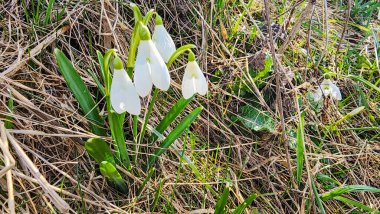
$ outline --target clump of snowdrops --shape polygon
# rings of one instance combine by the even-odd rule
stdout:
[[[136,4],[130,4],[134,14],[135,22],[126,63],[121,58],[115,49],[108,50],[104,55],[97,50],[102,79],[96,81],[99,90],[105,98],[107,110],[106,118],[102,117],[89,91],[70,61],[61,50],[55,49],[55,55],[61,72],[82,109],[81,109],[91,123],[91,131],[100,137],[88,139],[85,145],[87,151],[99,165],[101,174],[114,186],[122,192],[127,192],[128,188],[124,179],[118,171],[116,166],[121,166],[132,172],[136,163],[141,159],[139,144],[144,141],[150,144],[160,141],[157,149],[146,157],[148,161],[144,163],[144,169],[149,172],[148,177],[152,174],[157,158],[167,150],[178,137],[180,137],[201,112],[202,107],[196,108],[186,116],[165,136],[165,131],[182,112],[195,96],[195,94],[206,95],[208,88],[207,81],[196,60],[195,54],[190,50],[196,46],[190,44],[177,48],[172,38],[165,27],[162,18],[152,10],[143,16]],[[186,66],[181,85],[183,97],[170,109],[168,113],[155,128],[151,128],[150,137],[145,137],[148,127],[147,125],[159,92],[169,90],[171,82],[170,73],[170,67],[177,58],[183,54],[187,54],[188,61]],[[133,138],[133,148],[127,147],[126,142],[127,135],[124,131],[132,128]],[[115,150],[115,155],[106,141],[107,131],[107,126],[109,129]],[[141,98],[151,96],[150,101],[142,116]],[[133,127],[125,127],[124,123],[128,115],[133,116]],[[154,19],[155,24],[152,35],[147,25]]]

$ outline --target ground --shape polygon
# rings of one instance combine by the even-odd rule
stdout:
[[[159,92],[148,121],[146,135],[138,140],[139,150],[135,149],[133,127],[136,120],[140,135],[151,96],[142,99],[142,113],[137,120],[127,114],[125,118],[124,131],[128,153],[133,157],[131,170],[118,165],[118,170],[129,189],[123,193],[109,183],[99,169],[99,165],[86,151],[84,145],[89,138],[97,137],[91,130],[91,123],[61,73],[53,49],[58,48],[69,58],[90,92],[102,117],[108,117],[105,99],[97,82],[102,77],[96,51],[105,52],[113,47],[122,59],[127,62],[134,21],[129,1],[104,0],[100,1],[9,0],[0,2],[0,117],[2,121],[0,148],[0,201],[2,213],[49,213],[60,212],[83,213],[144,213],[149,212],[172,213],[242,213],[237,210],[246,202],[244,213],[377,213],[380,208],[380,98],[379,35],[380,3],[376,1],[316,1],[312,0],[290,1],[233,0],[193,1],[177,0],[135,1],[143,14],[153,9],[161,16],[177,47],[188,44],[195,44],[193,51],[208,81],[208,92],[206,96],[197,95],[166,130],[164,137],[174,130],[183,118],[199,106],[204,108],[191,125],[158,159],[151,174],[145,171],[147,160],[160,145],[160,140],[151,145],[149,136],[154,136],[156,126],[182,96],[180,87],[188,56],[180,56],[170,68],[171,88],[165,92]],[[313,96],[323,80],[329,78],[340,89],[341,101],[327,95],[317,102]],[[111,132],[107,131],[105,140],[114,153],[116,148],[111,137]],[[153,31],[154,21],[148,25]],[[104,125],[108,131],[109,125],[107,121]]]

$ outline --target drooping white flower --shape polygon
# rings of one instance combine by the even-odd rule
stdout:
[[[111,104],[114,110],[119,114],[127,111],[129,113],[133,115],[139,115],[141,110],[140,100],[135,87],[131,79],[124,68],[120,58],[116,57],[114,61],[114,72],[110,90],[110,96]]]
[[[149,31],[146,26],[141,26],[140,32],[140,38],[141,38],[137,53],[135,65],[134,80],[137,92],[141,97],[147,96],[150,92],[152,88],[152,84],[158,88],[165,91],[169,89],[170,85],[170,76],[169,71],[166,65],[153,42],[151,40]]]
[[[182,82],[182,93],[184,98],[187,99],[191,98],[195,93],[197,93],[201,95],[205,95],[207,93],[208,89],[207,81],[200,68],[194,58],[189,57],[189,60],[187,65],[185,69],[185,71]]]
[[[161,17],[158,15],[156,15],[155,23],[156,23],[152,39],[160,54],[166,63],[168,61],[172,55],[176,50],[176,48],[173,40],[168,32],[164,26]]]
[[[340,90],[330,79],[324,79],[321,84],[322,85],[319,85],[315,93],[314,94],[314,101],[318,101],[325,97],[331,96],[333,99],[337,100],[341,100],[342,98]]]

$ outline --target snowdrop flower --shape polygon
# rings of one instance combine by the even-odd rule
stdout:
[[[171,55],[176,51],[176,48],[173,40],[170,35],[167,31],[163,24],[162,18],[157,14],[155,20],[155,27],[152,39],[160,54],[166,63],[170,59]]]
[[[337,100],[341,100],[342,98],[340,90],[330,79],[324,79],[321,84],[318,88],[314,94],[314,101],[318,101],[322,99],[322,97],[325,97],[330,96],[334,99]]]
[[[119,114],[120,114],[126,111],[133,115],[139,115],[141,110],[140,100],[135,87],[132,81],[124,68],[123,63],[119,57],[114,58],[114,70],[113,79],[111,84],[110,93],[111,104],[114,110]]]
[[[141,97],[147,96],[151,91],[153,83],[157,88],[165,91],[169,89],[170,83],[170,76],[169,71],[165,63],[151,39],[150,33],[147,27],[141,24],[140,29],[140,42],[138,47],[135,65],[134,80],[137,92]]]
[[[187,99],[191,98],[195,93],[197,93],[201,95],[205,95],[207,93],[208,89],[207,81],[195,59],[194,53],[190,52],[189,55],[188,59],[188,63],[185,69],[185,71],[182,82],[182,93],[184,98]]]

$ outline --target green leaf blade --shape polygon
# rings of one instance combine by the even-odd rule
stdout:
[[[182,135],[182,134],[191,124],[198,116],[202,110],[203,108],[204,107],[199,107],[195,109],[180,122],[165,139],[161,144],[158,149],[156,149],[154,153],[150,158],[148,163],[148,170],[154,164],[158,157],[166,151],[176,139]]]
[[[102,161],[104,162],[101,162],[100,167],[101,174],[113,185],[121,192],[126,193],[128,193],[128,188],[124,180],[114,165],[106,161]]]
[[[100,115],[96,105],[88,89],[76,70],[71,62],[65,55],[62,51],[56,48],[54,51],[57,63],[64,78],[68,86],[74,95],[86,117],[86,118],[90,120],[91,124],[92,133],[103,136],[107,133],[103,127],[105,123]]]
[[[177,102],[169,111],[166,115],[157,126],[156,129],[157,132],[161,134],[166,130],[166,129],[175,119],[186,107],[191,101],[192,101],[193,97],[189,99],[180,98]],[[152,135],[151,139],[148,141],[151,143],[155,142],[158,138],[158,136],[156,135]]]
[[[215,209],[214,214],[222,214],[226,213],[225,207],[228,201],[228,199],[230,191],[230,187],[228,183],[227,183],[220,198],[219,198],[215,207]]]
[[[97,138],[91,138],[90,140],[89,138],[85,144],[85,148],[86,150],[90,155],[91,157],[95,159],[95,161],[99,164],[101,164],[101,162],[106,161],[116,166],[116,163],[113,157],[113,155],[108,145],[104,140]]]
[[[297,163],[297,167],[296,178],[298,185],[301,183],[303,167],[304,159],[304,118],[305,114],[303,111],[301,114],[299,123],[297,129],[297,144],[296,151]]]
[[[257,198],[257,194],[255,193],[253,193],[247,197],[242,204],[241,204],[231,213],[234,214],[242,214],[245,209]]]
[[[340,196],[345,193],[354,192],[369,192],[380,193],[380,189],[364,185],[346,185],[348,186],[344,186],[336,188],[326,193],[321,196],[321,199],[325,201],[333,198],[337,196]]]

